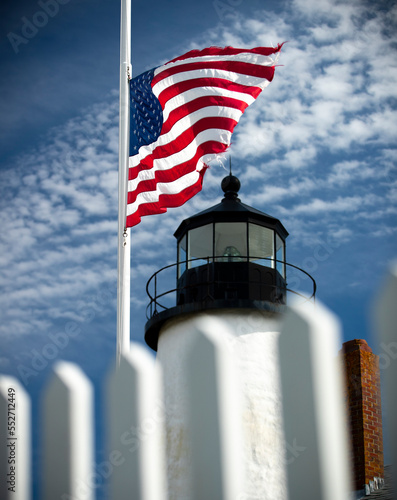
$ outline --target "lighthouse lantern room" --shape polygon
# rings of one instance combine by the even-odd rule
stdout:
[[[175,233],[178,243],[177,305],[215,301],[221,306],[221,301],[225,301],[224,305],[230,306],[230,301],[239,301],[238,306],[248,305],[250,301],[265,301],[275,304],[286,304],[285,238],[289,235],[279,220],[243,204],[238,197],[240,182],[237,177],[230,175],[223,179],[222,186],[225,195],[221,203],[190,218],[183,221]]]
[[[278,219],[245,204],[238,197],[240,182],[238,178],[230,174],[223,179],[221,185],[224,195],[220,203],[182,221],[174,235],[177,240],[177,262],[158,271],[148,280],[147,291],[150,299],[145,330],[145,341],[152,349],[156,350],[160,331],[164,323],[177,316],[211,310],[234,309],[254,309],[276,314],[284,311],[287,300],[287,292],[297,293],[287,288],[286,268],[291,265],[286,263],[286,239],[289,233]],[[308,298],[313,298],[316,286],[313,278],[304,271],[292,265],[294,272],[304,273],[304,279],[309,278],[313,285],[313,292]],[[160,283],[174,281],[176,276],[176,286],[169,286],[165,291],[161,290]],[[169,270],[174,272],[173,280],[163,278]],[[175,297],[171,307],[163,305],[171,296]]]

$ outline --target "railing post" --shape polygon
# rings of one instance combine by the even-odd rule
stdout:
[[[154,314],[158,313],[157,312],[157,272],[155,275],[155,286],[154,299],[155,305]]]
[[[210,259],[211,258],[207,257],[207,297],[209,297],[211,296],[210,291],[210,269],[209,267]]]
[[[32,483],[31,482],[31,410],[29,397],[20,383],[15,378],[7,376],[0,376],[0,498],[6,500],[30,500]]]

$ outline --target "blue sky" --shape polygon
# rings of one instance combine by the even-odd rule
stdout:
[[[279,2],[254,0],[222,0],[145,2],[132,1],[132,60],[134,76],[194,48],[203,48],[209,45],[251,47],[289,41],[283,46],[275,78],[243,116],[232,139],[233,172],[241,179],[241,200],[280,219],[291,235],[287,240],[287,260],[309,271],[318,283],[318,298],[342,319],[343,339],[366,338],[376,353],[383,352],[369,326],[369,312],[389,262],[396,257],[396,183],[397,10],[391,1],[284,0]],[[0,76],[0,218],[0,372],[16,375],[33,395],[43,386],[52,362],[62,359],[78,362],[97,385],[114,358],[116,339],[116,265],[119,41],[119,4],[100,0],[54,0],[34,2],[4,0],[0,8],[2,70]],[[145,320],[146,282],[154,271],[176,260],[174,232],[182,219],[220,201],[220,181],[227,173],[220,163],[213,163],[205,178],[203,191],[186,205],[162,215],[147,217],[132,232],[132,267],[131,338],[142,343]]]

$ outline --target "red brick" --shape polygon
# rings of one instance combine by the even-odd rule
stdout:
[[[365,340],[357,339],[344,343],[341,355],[344,362],[346,375],[345,398],[350,422],[352,455],[355,484],[355,489],[363,489],[364,485],[375,477],[383,477],[383,446],[381,412],[379,357],[373,354]]]

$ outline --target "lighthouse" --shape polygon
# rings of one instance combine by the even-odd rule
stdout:
[[[283,500],[287,499],[285,470],[287,462],[283,432],[277,343],[281,319],[286,307],[289,294],[295,292],[288,289],[286,251],[287,231],[280,220],[245,204],[239,198],[240,180],[231,173],[222,180],[223,199],[216,205],[182,221],[174,234],[177,241],[177,262],[158,271],[150,278],[147,288],[150,299],[145,334],[146,343],[156,352],[163,371],[167,442],[169,498],[173,500],[190,500],[189,463],[189,445],[186,426],[186,403],[189,396],[184,376],[187,354],[191,348],[194,325],[204,316],[221,321],[231,335],[225,342],[233,352],[239,375],[239,390],[242,395],[242,427],[245,486],[241,499],[260,500]],[[164,289],[161,277],[168,273],[174,273],[174,281]],[[314,289],[305,300],[314,299],[315,281],[310,277]],[[292,266],[295,272],[300,272],[296,266]]]

